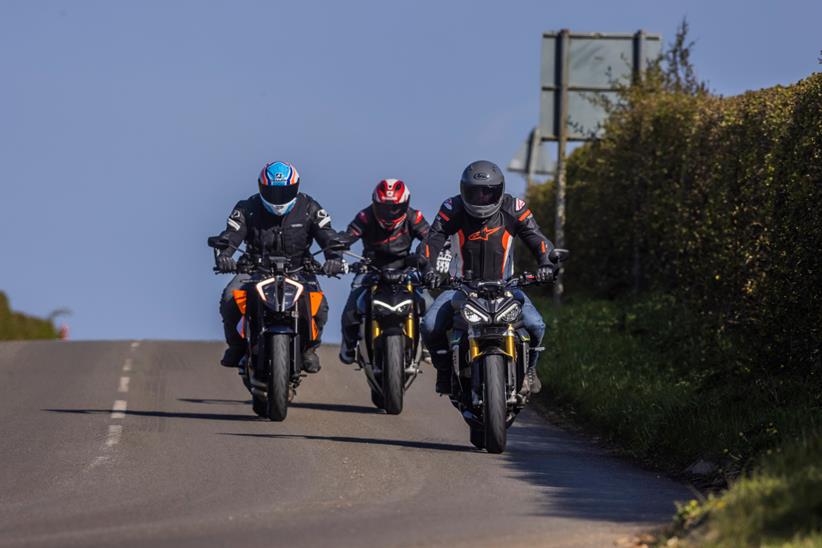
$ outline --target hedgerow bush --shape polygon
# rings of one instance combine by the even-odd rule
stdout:
[[[567,244],[574,256],[567,268],[566,283],[571,292],[580,291],[609,299],[626,295],[670,294],[694,314],[695,337],[686,366],[710,369],[723,382],[742,375],[763,379],[786,375],[800,375],[819,389],[822,360],[822,85],[822,72],[790,86],[781,86],[727,98],[713,96],[697,85],[672,85],[672,78],[659,69],[650,71],[646,81],[623,91],[623,103],[613,107],[603,138],[575,150],[569,161]],[[531,186],[527,197],[543,226],[553,226],[553,185]]]
[[[0,291],[0,340],[39,339],[52,339],[57,338],[58,333],[51,321],[32,317],[11,310],[7,297],[4,293]]]

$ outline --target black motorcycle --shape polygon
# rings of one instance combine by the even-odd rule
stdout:
[[[418,272],[415,265],[402,268],[375,267],[368,259],[364,259],[352,266],[352,270],[366,274],[363,284],[367,289],[362,294],[357,304],[358,312],[364,317],[360,330],[360,337],[356,352],[356,360],[365,373],[374,405],[385,410],[389,414],[401,414],[403,407],[404,393],[420,373],[419,365],[422,355],[422,346],[419,333],[420,301],[415,289],[420,286]]]
[[[307,289],[299,274],[317,274],[321,272],[319,262],[308,260],[293,268],[290,259],[282,256],[261,256],[244,253],[237,262],[236,273],[247,273],[252,275],[245,293],[245,309],[243,313],[242,330],[247,346],[247,353],[239,372],[252,396],[253,409],[256,414],[274,421],[282,421],[287,417],[288,405],[295,395],[302,378],[302,362],[303,340],[309,340],[306,334],[311,327],[311,310],[305,310],[301,297]],[[218,250],[234,247],[224,238],[210,237],[207,244]]]
[[[456,300],[459,316],[455,319],[450,340],[453,369],[451,402],[461,413],[470,428],[470,440],[473,445],[490,453],[502,453],[506,446],[507,430],[528,401],[528,391],[522,389],[528,364],[529,352],[543,348],[530,348],[530,337],[521,320],[522,310],[520,302],[514,298],[511,290],[537,283],[534,275],[526,273],[507,280],[493,281],[475,281],[468,278],[454,278],[449,285],[459,292]],[[553,250],[551,257],[555,263],[564,261],[568,254],[567,250]]]

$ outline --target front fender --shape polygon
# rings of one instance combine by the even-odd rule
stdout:
[[[293,326],[281,325],[272,325],[266,327],[264,331],[265,333],[278,334],[287,334],[292,335],[296,334]]]

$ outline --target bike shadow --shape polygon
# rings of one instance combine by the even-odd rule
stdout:
[[[375,407],[337,403],[308,402],[294,401],[289,404],[289,408],[298,409],[304,409],[348,413],[373,414],[379,414],[383,411]],[[219,399],[201,398],[178,398],[178,401],[190,403],[213,405],[252,405],[252,400]]]
[[[399,447],[409,449],[471,453],[477,451],[468,446],[444,443],[423,441],[345,436],[333,436],[290,434],[270,434],[236,433],[224,432],[219,435],[229,436],[259,438],[266,438],[274,440],[280,439],[285,440],[291,439],[298,440],[325,441],[340,443],[360,444],[367,445]]]
[[[125,415],[130,416],[164,418],[193,419],[220,421],[257,421],[263,420],[254,415],[246,415],[219,413],[204,413],[164,411],[127,410],[121,412]],[[113,411],[110,409],[42,409],[42,411],[57,413],[96,415],[109,414]]]
[[[294,401],[288,404],[290,408],[316,410],[349,413],[372,414],[380,414],[384,411],[375,407],[337,403],[306,402]]]
[[[251,405],[253,400],[220,399],[205,398],[178,398],[178,401],[189,403],[219,405]]]

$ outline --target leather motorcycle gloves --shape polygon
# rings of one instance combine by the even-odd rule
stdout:
[[[338,276],[336,275],[347,273],[348,269],[347,264],[344,260],[340,259],[328,259],[324,264],[322,270],[325,275],[331,277]]]
[[[236,262],[233,257],[226,255],[218,254],[216,257],[216,264],[217,268],[220,273],[231,273],[236,271],[237,266]]]
[[[434,289],[438,287],[441,283],[441,278],[438,272],[432,269],[427,271],[423,275],[423,280],[426,285],[430,288]]]
[[[550,282],[554,280],[555,274],[555,266],[548,264],[538,267],[536,274],[536,278],[538,282]]]

